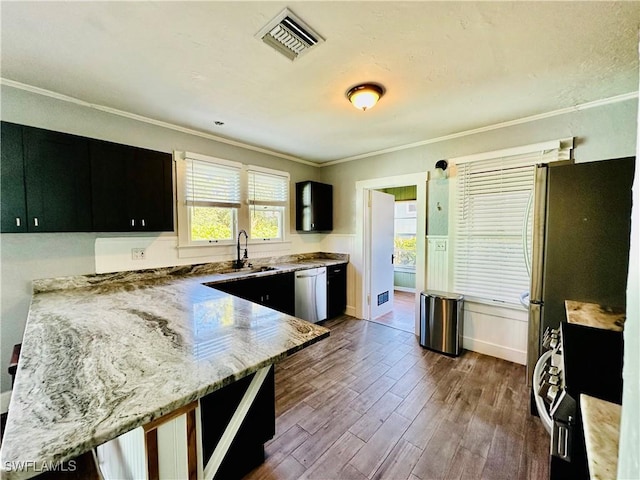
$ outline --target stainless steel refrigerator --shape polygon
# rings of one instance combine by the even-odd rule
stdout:
[[[630,237],[631,195],[635,163],[635,157],[565,165],[542,165],[537,167],[533,219],[533,235],[531,255],[531,286],[529,294],[529,324],[527,374],[530,382],[535,363],[541,354],[541,337],[547,327],[556,328],[566,319],[564,301],[571,300],[593,303],[614,307],[625,307]]]

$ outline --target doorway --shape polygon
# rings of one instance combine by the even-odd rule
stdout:
[[[413,332],[419,335],[419,293],[425,288],[426,257],[425,243],[426,229],[427,179],[427,172],[403,175],[356,182],[356,241],[353,258],[356,284],[356,317],[364,319],[371,319],[370,303],[371,293],[370,289],[371,281],[370,275],[372,270],[369,254],[370,248],[370,234],[367,230],[369,212],[367,207],[370,190],[381,190],[387,188],[410,186],[416,186],[416,240],[415,293],[413,293],[413,311],[414,325]]]

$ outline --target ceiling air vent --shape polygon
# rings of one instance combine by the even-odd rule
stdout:
[[[289,10],[285,9],[267,25],[255,36],[288,58],[293,61],[301,55],[316,45],[325,41],[306,24]]]

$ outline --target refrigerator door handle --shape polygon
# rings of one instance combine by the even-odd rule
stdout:
[[[546,230],[547,192],[548,165],[536,165],[535,178],[532,243],[531,270],[528,335],[527,350],[527,385],[531,385],[533,370],[540,354],[540,340],[543,321],[543,287],[544,265],[544,250]]]
[[[547,178],[548,168],[545,164],[536,166],[534,201],[532,243],[531,270],[530,299],[537,300],[542,300],[544,265],[544,253],[546,218],[546,204]]]

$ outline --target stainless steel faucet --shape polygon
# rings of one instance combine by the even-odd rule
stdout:
[[[248,234],[244,229],[239,231],[237,239],[237,258],[234,264],[234,268],[240,269],[244,267],[245,263],[248,258],[248,251],[247,247],[248,239]],[[240,245],[240,238],[243,233],[245,237],[245,243],[244,254],[241,260],[240,253],[241,248]]]

